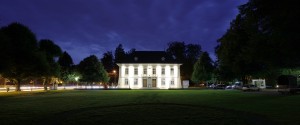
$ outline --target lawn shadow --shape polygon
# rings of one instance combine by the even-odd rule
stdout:
[[[236,125],[241,125],[239,124],[248,125],[264,125],[269,124],[276,125],[274,122],[264,116],[247,112],[244,112],[205,106],[201,106],[185,104],[165,103],[146,103],[142,104],[136,104],[114,105],[110,106],[90,107],[71,110],[57,113],[52,115],[53,117],[45,122],[44,123],[54,124],[58,125],[63,124],[144,124],[142,125],[165,124],[179,125],[186,124],[201,124],[205,125],[209,124]]]

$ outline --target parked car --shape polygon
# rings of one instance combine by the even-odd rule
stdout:
[[[248,84],[244,85],[243,84],[242,90],[245,91],[260,91],[260,88],[254,85]]]
[[[210,87],[208,88],[213,88],[217,85],[214,84],[212,84],[208,86]]]
[[[242,89],[242,86],[240,82],[238,82],[232,85],[233,90],[234,89]]]
[[[230,85],[226,86],[225,90],[226,89],[233,89],[233,85]]]
[[[226,86],[223,84],[219,84],[215,86],[214,89],[225,89]]]

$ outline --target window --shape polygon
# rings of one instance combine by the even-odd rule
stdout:
[[[163,77],[161,80],[161,85],[164,86],[165,84],[165,79]]]
[[[125,68],[125,75],[128,75],[128,68]]]
[[[152,74],[156,74],[156,68],[153,68],[152,70]]]
[[[138,69],[136,68],[134,68],[134,75],[138,75]]]
[[[164,75],[165,75],[165,68],[162,68],[161,74]]]
[[[128,85],[128,79],[125,79],[125,85]]]
[[[134,85],[138,85],[138,79],[134,79]]]
[[[147,73],[147,68],[143,68],[143,74],[146,75]]]
[[[174,80],[171,80],[171,85],[174,85]]]
[[[171,75],[174,75],[174,68],[171,68]]]

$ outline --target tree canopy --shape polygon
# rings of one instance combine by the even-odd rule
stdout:
[[[194,68],[192,75],[192,78],[191,78],[193,82],[198,83],[202,81],[206,81],[211,80],[212,75],[214,68],[212,59],[210,58],[208,53],[207,52],[203,52],[201,56],[196,63],[195,63],[193,68]]]
[[[265,77],[269,77],[274,74],[275,70],[283,68],[291,68],[298,67],[300,63],[300,59],[296,57],[299,55],[300,51],[299,47],[300,33],[293,29],[300,29],[299,19],[300,12],[297,5],[290,2],[292,1],[254,0],[249,0],[249,2],[239,7],[240,12],[235,19],[231,22],[230,27],[224,35],[218,40],[219,44],[216,51],[219,61],[219,67],[222,75],[230,73],[234,75],[226,75],[229,76],[244,77],[248,76]]]
[[[9,57],[2,61],[4,61],[5,68],[1,71],[1,74],[5,77],[16,81],[16,91],[20,91],[20,85],[22,81],[28,78],[32,77],[36,77],[40,76],[43,72],[43,70],[45,70],[49,68],[49,64],[47,62],[46,56],[42,53],[40,52],[35,34],[28,28],[25,26],[19,23],[13,23],[5,27],[1,28],[2,36],[1,40],[0,41],[5,44],[3,45],[8,48],[10,49],[0,49],[1,53],[5,53],[4,59],[5,57]]]
[[[77,73],[74,67],[74,64],[72,59],[70,55],[69,55],[65,50],[61,56],[60,56],[58,60],[58,64],[59,64],[61,68],[60,69],[60,79],[61,79],[65,82],[76,81],[75,77],[79,77],[79,73]]]
[[[114,55],[115,59],[115,63],[117,63],[123,60],[126,56],[126,54],[123,48],[122,44],[119,44],[115,50],[115,57]]]
[[[79,63],[78,68],[79,71],[81,75],[80,81],[91,83],[96,82],[108,82],[109,78],[108,75],[103,66],[96,56],[94,55],[92,55],[84,59]]]
[[[58,77],[59,77],[60,73],[60,69],[59,64],[53,59],[56,57],[60,57],[62,53],[62,52],[61,48],[52,41],[48,39],[43,39],[39,41],[39,47],[40,51],[46,54],[47,60],[50,67],[48,70],[44,70],[44,71],[43,75],[47,77],[53,77],[51,76]]]
[[[191,77],[193,70],[193,66],[194,64],[200,56],[202,52],[201,50],[201,46],[197,44],[187,44],[186,46],[185,42],[181,42],[175,41],[176,42],[172,42],[168,43],[168,47],[166,50],[166,52],[174,57],[178,62],[182,63],[181,67],[180,67],[182,79],[191,79]]]
[[[64,51],[60,57],[59,56],[58,62],[61,67],[64,67],[69,68],[74,65],[72,57],[65,51]]]
[[[114,58],[112,52],[113,51],[106,51],[108,52],[104,53],[102,58],[101,59],[101,63],[102,63],[104,67],[107,72],[112,72],[114,68],[114,64],[115,66],[114,62]]]

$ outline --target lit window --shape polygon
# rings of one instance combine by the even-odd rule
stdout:
[[[128,79],[125,79],[125,85],[128,85]]]
[[[138,73],[138,69],[136,68],[134,68],[134,75],[137,75]]]
[[[174,68],[171,68],[171,75],[174,75]]]
[[[138,79],[134,79],[134,85],[138,85]]]
[[[162,85],[164,86],[165,84],[165,79],[162,79],[161,84]]]
[[[171,85],[174,85],[174,80],[171,80]]]
[[[161,74],[164,75],[165,75],[165,68],[162,68],[162,70]]]
[[[146,75],[147,73],[147,68],[143,68],[143,74]]]
[[[156,68],[153,68],[152,70],[152,74],[156,74]]]
[[[128,75],[128,68],[125,68],[125,75]]]

